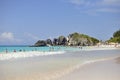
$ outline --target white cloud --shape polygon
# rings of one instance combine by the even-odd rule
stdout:
[[[12,40],[10,41],[14,40],[14,38],[13,33],[7,32],[3,32],[5,33],[0,34],[0,40]]]
[[[103,0],[102,3],[102,4],[107,5],[109,5],[120,6],[120,0]]]
[[[40,38],[30,33],[25,33],[25,35],[31,39],[35,40],[39,40]]]
[[[89,14],[90,11],[90,15],[92,13],[96,14],[100,12],[113,13],[120,13],[120,0],[68,0],[69,2],[70,3],[76,5],[74,6],[78,6],[77,9],[78,7],[83,14],[84,12]]]
[[[97,4],[103,5],[103,4],[107,6],[110,5],[114,5],[115,6],[119,5],[120,7],[120,0],[67,0],[71,3],[77,5],[94,5],[92,4],[97,5],[99,5]]]
[[[99,0],[69,0],[69,2],[75,5],[81,6],[79,5],[89,6],[93,6],[100,2]]]
[[[0,34],[0,42],[19,42],[23,40],[17,39],[15,38],[13,33],[11,32],[4,32]]]
[[[84,4],[84,0],[70,0],[70,3],[77,5],[79,5]]]
[[[120,10],[111,8],[102,8],[95,11],[100,12],[105,12],[116,13],[120,13]]]
[[[97,16],[98,15],[96,10],[95,9],[91,9],[89,10],[85,10],[80,13],[91,15],[94,16]]]

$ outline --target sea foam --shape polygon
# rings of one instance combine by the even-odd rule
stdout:
[[[26,52],[17,52],[5,53],[1,53],[0,56],[0,60],[7,60],[11,59],[24,58],[28,57],[41,56],[53,55],[58,54],[64,54],[66,52],[64,51],[59,51],[49,52],[45,52],[33,51],[30,51]]]

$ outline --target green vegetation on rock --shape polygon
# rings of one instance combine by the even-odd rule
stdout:
[[[76,33],[71,34],[68,36],[69,40],[69,43],[72,43],[69,45],[80,46],[85,46],[96,45],[97,42],[98,44],[99,40],[97,39],[84,34],[80,34],[75,32]]]
[[[49,39],[42,41],[44,40],[40,40],[36,42],[34,46],[53,46],[51,45],[58,46],[60,45],[65,46],[90,46],[95,45],[100,41],[97,39],[84,34],[80,34],[76,32],[75,33],[69,34],[67,37],[63,36],[59,36],[58,38],[54,38],[53,41]]]
[[[117,43],[120,43],[120,28],[119,30],[113,33],[113,37],[112,37],[108,40],[109,44],[111,42]]]

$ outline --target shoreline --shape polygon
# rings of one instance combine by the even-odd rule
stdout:
[[[119,49],[117,52],[113,50],[113,52],[109,50],[105,50],[107,51],[102,51],[84,52],[87,53],[82,55],[83,52],[74,53],[70,54],[69,53],[67,54],[51,56],[29,58],[9,60],[5,61],[0,61],[0,69],[1,73],[0,79],[9,80],[70,80],[72,79],[77,80],[86,80],[83,78],[84,79],[80,78],[83,77],[81,75],[90,75],[88,74],[91,73],[96,74],[100,71],[96,72],[92,72],[100,69],[96,68],[98,69],[95,68],[104,65],[108,67],[110,67],[107,65],[111,65],[111,60],[112,62],[112,66],[114,62],[117,62],[112,60],[118,60],[119,63],[120,61],[120,57],[119,59],[120,54],[116,54],[113,56],[109,54],[109,56],[103,57],[99,55],[98,56],[100,57],[97,57],[97,55],[89,56],[93,54],[98,54],[105,53],[103,54],[110,53],[114,54],[114,52],[117,53],[119,53]],[[85,71],[81,71],[85,68],[83,67],[86,67]],[[69,79],[65,79],[67,78],[65,77],[72,77]],[[89,70],[94,70],[90,72],[89,73]],[[91,68],[88,66],[92,66]],[[115,69],[117,68],[113,68],[111,69]],[[108,61],[109,63],[109,64],[107,63]],[[90,77],[94,75],[91,75]],[[87,56],[89,57],[84,57]],[[78,76],[75,75],[80,75]],[[90,79],[85,79],[88,80]],[[112,79],[115,80],[117,79]],[[34,54],[33,52],[32,54]],[[96,78],[95,80],[97,80]],[[103,80],[102,78],[101,80]],[[98,65],[100,66],[97,66]]]
[[[33,51],[30,51],[26,52],[14,52],[8,53],[4,54],[6,53],[0,54],[0,60],[7,60],[12,59],[25,58],[33,57],[40,56],[54,55],[57,54],[64,54],[65,52],[66,51],[61,51],[47,52]]]
[[[101,60],[93,61],[89,61],[80,66],[74,70],[70,73],[63,76],[58,79],[55,80],[74,80],[72,79],[79,80],[119,80],[120,78],[119,73],[120,75],[120,56],[118,57],[110,58]]]
[[[60,50],[62,51],[58,50],[60,51],[32,51],[18,52],[12,52],[6,53],[4,52],[0,53],[0,60],[7,60],[11,59],[24,58],[32,57],[41,56],[53,55],[58,54],[63,54],[67,52],[67,50]],[[78,51],[92,51],[105,50],[119,50],[119,48],[111,47],[103,47],[105,48],[101,47],[94,47],[96,46],[92,47],[93,46],[89,47],[86,47],[82,49],[76,48],[79,50],[74,50],[72,51],[71,49],[71,52]]]

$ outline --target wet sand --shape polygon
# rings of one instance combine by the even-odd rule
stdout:
[[[120,57],[119,57],[117,58],[116,59],[116,63],[120,64]]]
[[[90,64],[86,64],[80,68],[78,69],[77,69],[71,73],[64,76],[56,80],[120,80],[120,57],[115,59],[110,60],[95,62]]]
[[[56,79],[61,76],[67,73],[69,73],[69,70],[70,72],[72,66],[76,65],[78,63],[77,61],[79,60],[75,59],[72,58],[72,62],[71,63],[71,59],[64,58],[60,57],[61,58],[57,57],[57,58],[50,56],[52,57],[48,56],[50,57],[43,57],[45,58],[41,57],[31,58],[21,59],[15,60],[3,61],[0,62],[0,80],[52,80]]]
[[[120,80],[120,57],[115,59],[113,59],[114,56],[114,58],[119,56],[120,55],[119,53],[120,51],[114,50],[116,51],[112,50],[108,51],[109,50],[105,50],[101,51],[86,51],[74,52],[63,54],[57,55],[59,54],[53,55],[43,56],[24,58],[17,58],[19,59],[14,58],[7,60],[1,60],[0,63],[0,80]],[[87,60],[87,64],[86,62]],[[112,60],[111,58],[112,57]]]
[[[71,62],[68,63],[68,61],[63,64],[63,61],[61,66],[61,64],[57,64],[57,63],[61,63],[61,61],[57,61],[57,62],[52,61],[53,63],[52,63],[48,61],[46,63],[46,61],[42,63],[43,62],[38,63],[40,62],[34,62],[34,64],[28,61],[24,62],[24,63],[20,61],[20,63],[18,60],[16,64],[15,61],[13,65],[13,63],[9,63],[8,65],[6,64],[5,66],[1,66],[4,71],[4,73],[3,71],[1,75],[0,73],[0,80],[120,80],[120,57],[118,58],[113,59],[102,61],[104,60],[95,62],[85,64],[75,69],[70,71],[69,66],[68,64],[70,63],[71,65]],[[55,67],[54,67],[54,64],[56,64],[59,66]],[[51,64],[48,66],[46,65]],[[23,65],[20,64],[25,64]],[[37,63],[37,67],[36,65]],[[38,65],[39,63],[39,67]],[[5,70],[6,68],[6,72]],[[11,66],[12,65],[14,66]],[[41,66],[42,65],[44,66]],[[64,68],[61,68],[62,67]]]

